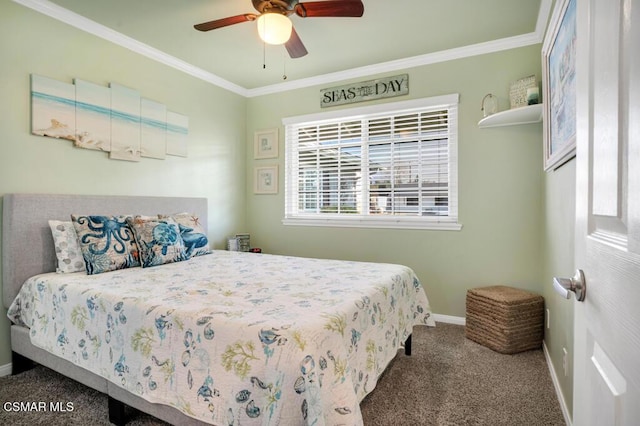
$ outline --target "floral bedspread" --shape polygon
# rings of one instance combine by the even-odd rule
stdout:
[[[196,257],[187,261],[148,268],[135,268],[93,275],[83,273],[38,275],[27,280],[8,312],[10,320],[29,326],[33,344],[102,376],[148,401],[173,406],[192,417],[215,425],[362,425],[359,403],[376,385],[378,378],[416,324],[434,325],[428,300],[422,287],[411,268],[399,265],[301,258],[249,253],[215,251],[210,255]]]

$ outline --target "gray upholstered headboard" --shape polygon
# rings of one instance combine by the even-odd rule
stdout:
[[[48,220],[70,220],[71,213],[107,215],[128,214],[155,215],[161,213],[169,214],[183,212],[196,213],[200,218],[202,226],[207,229],[208,202],[206,198],[127,196],[59,195],[47,194],[5,194],[3,198],[2,251],[2,269],[3,305],[8,308],[26,279],[37,274],[56,271],[56,260],[54,246]]]

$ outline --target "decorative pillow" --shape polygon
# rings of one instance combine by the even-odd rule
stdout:
[[[182,238],[186,248],[186,254],[188,258],[208,254],[212,252],[207,237],[206,232],[199,222],[199,218],[197,215],[189,213],[177,213],[179,214],[166,215],[158,214],[159,219],[171,218],[178,224]]]
[[[128,222],[133,232],[140,251],[142,267],[148,267],[187,260],[188,258],[185,251],[185,246],[178,225],[173,219],[169,218],[160,219],[156,217],[135,216],[134,218],[129,218]]]
[[[85,262],[87,274],[92,275],[120,269],[140,266],[138,249],[132,232],[127,223],[127,216],[120,216],[76,215],[72,214],[71,218]]]
[[[56,272],[62,273],[85,272],[86,268],[80,247],[77,240],[77,235],[71,221],[48,220],[52,232],[57,260],[57,265]]]

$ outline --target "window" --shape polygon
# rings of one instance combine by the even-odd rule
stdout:
[[[446,229],[460,229],[457,219],[457,112],[458,94],[357,108],[283,119],[286,136],[285,213],[284,224],[309,225]]]

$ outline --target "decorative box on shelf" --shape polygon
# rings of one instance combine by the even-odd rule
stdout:
[[[535,75],[531,75],[520,79],[512,83],[510,87],[510,108],[518,108],[529,105],[528,92],[527,94],[528,89],[535,89],[537,92],[538,86]],[[537,104],[537,98],[536,101]]]

